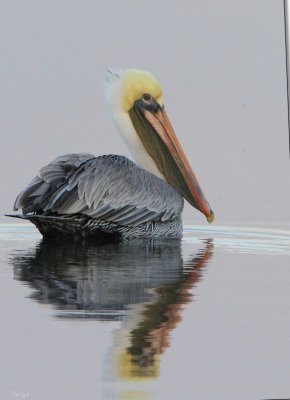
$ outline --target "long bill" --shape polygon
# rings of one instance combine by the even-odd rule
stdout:
[[[214,214],[209,205],[202,191],[198,181],[180,144],[164,109],[160,107],[147,107],[136,101],[134,106],[129,112],[133,124],[145,148],[155,162],[159,170],[165,177],[167,182],[183,195],[184,198],[194,207],[204,214],[209,222],[213,222],[214,218]]]

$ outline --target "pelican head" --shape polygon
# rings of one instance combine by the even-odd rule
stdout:
[[[202,191],[197,179],[181,146],[166,114],[163,102],[163,92],[158,82],[150,72],[134,69],[115,72],[108,70],[106,76],[106,93],[113,114],[113,118],[124,139],[137,163],[143,168],[165,180],[172,186],[194,207],[204,214],[209,222],[214,221],[214,214]]]

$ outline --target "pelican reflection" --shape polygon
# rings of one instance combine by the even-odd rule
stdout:
[[[56,310],[56,316],[62,318],[91,318],[97,320],[122,320],[121,327],[115,336],[114,343],[108,355],[115,374],[124,379],[155,377],[159,374],[159,358],[169,345],[170,333],[181,320],[181,313],[184,305],[192,300],[192,289],[202,276],[202,272],[213,252],[213,246],[210,240],[203,243],[187,261],[183,261],[180,240],[169,239],[157,240],[147,239],[129,242],[94,244],[86,242],[51,242],[43,240],[35,247],[12,256],[15,278],[29,285],[33,291],[30,297],[39,302],[53,305]]]

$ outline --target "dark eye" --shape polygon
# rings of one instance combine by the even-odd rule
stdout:
[[[152,96],[150,94],[146,93],[143,95],[143,100],[147,101],[151,101],[152,100]]]

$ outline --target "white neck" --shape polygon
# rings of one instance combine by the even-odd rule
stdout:
[[[142,168],[162,179],[165,180],[164,175],[159,170],[155,162],[146,150],[134,127],[128,112],[124,108],[122,103],[123,99],[123,81],[124,73],[127,77],[130,70],[126,71],[121,70],[117,71],[107,70],[105,78],[105,93],[109,103],[111,110],[114,122],[122,137],[129,149],[137,164]],[[143,72],[148,77],[149,73]],[[133,72],[136,73],[136,70],[132,70]],[[154,79],[153,76],[149,79]]]
[[[113,119],[115,124],[132,155],[137,164],[142,168],[162,179],[165,180],[164,176],[159,170],[153,158],[149,155],[141,141],[133,125],[128,113],[118,110],[119,111],[114,110],[113,113]]]

